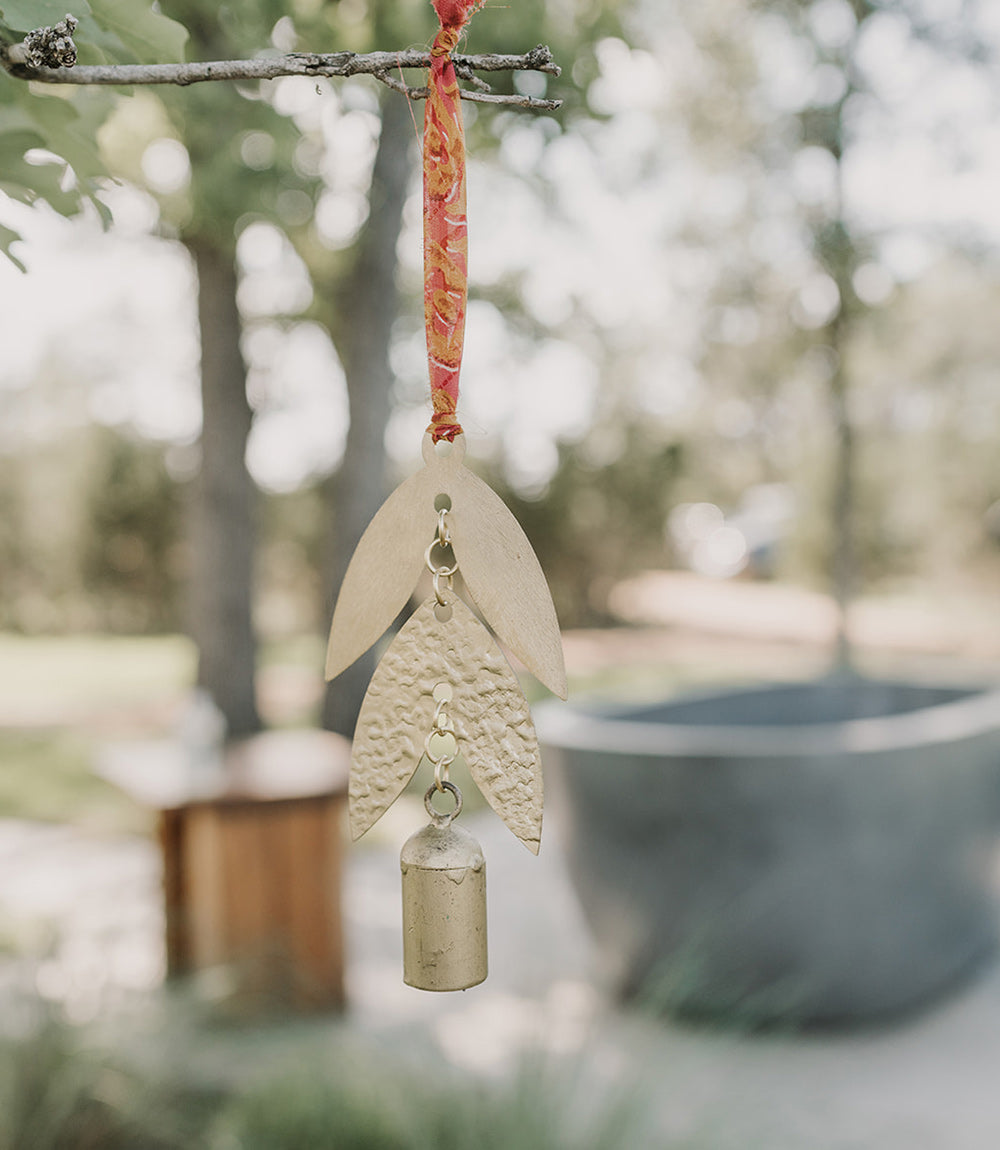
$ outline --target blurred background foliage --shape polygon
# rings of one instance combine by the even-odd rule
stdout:
[[[469,32],[469,50],[519,51],[546,40],[565,69],[560,81],[524,74],[497,81],[567,100],[556,116],[468,107],[473,268],[464,407],[475,458],[524,524],[546,568],[566,627],[609,622],[608,591],[630,573],[692,561],[670,518],[677,506],[711,504],[736,525],[746,520],[748,493],[781,491],[782,507],[759,546],[744,527],[745,554],[708,572],[787,578],[849,594],[907,584],[987,587],[997,574],[1000,412],[996,234],[975,189],[996,151],[995,22],[986,3],[919,0],[711,0],[703,5],[540,1],[479,13]],[[120,180],[148,210],[147,234],[193,251],[207,238],[231,260],[250,407],[248,458],[257,489],[255,619],[267,633],[322,629],[347,545],[336,524],[379,502],[392,479],[412,466],[426,407],[419,296],[418,188],[409,109],[367,81],[144,89],[122,94],[45,91],[3,75],[0,147],[19,147],[21,165],[2,186],[7,196],[77,213],[88,195],[125,212]],[[101,412],[102,363],[57,348],[0,392],[0,625],[29,633],[87,630],[167,632],[191,623],[182,590],[193,557],[187,517],[199,458],[197,417],[169,431]],[[427,42],[435,25],[424,0],[261,0],[237,6],[165,0],[141,44],[107,32],[98,3],[81,12],[81,59],[176,57],[187,29],[189,54],[229,56],[302,49],[399,47]],[[351,475],[349,436],[365,422],[367,364],[356,303],[374,250],[393,253],[382,406],[364,442],[388,445],[383,468]],[[379,224],[373,170],[389,101],[404,112],[393,149],[406,153],[406,201],[397,220]],[[310,340],[326,408],[302,409],[295,347]],[[333,416],[321,450],[295,443],[320,410]],[[98,148],[86,160],[65,141],[68,122]],[[3,5],[8,38],[25,28],[25,5]],[[31,264],[31,244],[14,244],[14,255]],[[113,370],[127,377],[132,347]],[[191,330],[190,314],[163,323]]]
[[[161,1057],[128,1060],[111,1052],[90,1030],[65,1025],[54,1014],[35,1008],[33,1020],[16,1035],[0,1034],[0,1150],[317,1150],[465,1150],[472,1146],[501,1150],[516,1144],[538,1150],[609,1150],[629,1143],[646,1119],[637,1090],[604,1072],[604,1081],[585,1083],[570,1072],[575,1068],[543,1056],[527,1056],[510,1077],[496,1083],[442,1066],[415,1065],[398,1053],[388,1056],[343,1033],[335,1033],[319,1065],[290,1057],[267,1075],[257,1074],[240,1083],[218,1072],[199,1078]]]

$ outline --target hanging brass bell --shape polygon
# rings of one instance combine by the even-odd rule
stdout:
[[[410,837],[403,846],[400,859],[402,879],[404,983],[427,991],[450,991],[470,988],[484,981],[488,974],[485,860],[480,845],[470,833],[450,824],[461,808],[461,794],[452,782],[441,784],[456,797],[456,810],[443,816],[432,807],[430,801],[437,788],[432,785],[424,800],[433,821]]]

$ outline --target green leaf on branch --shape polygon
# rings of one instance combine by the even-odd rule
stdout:
[[[0,73],[0,189],[12,199],[29,204],[42,199],[67,217],[78,212],[89,198],[105,219],[108,211],[96,197],[98,181],[107,176],[97,145],[98,130],[119,97],[107,89],[44,92],[20,79]],[[80,21],[74,35],[82,62],[122,61],[151,63],[183,60],[187,31],[181,24],[160,14],[149,0],[0,0],[0,34],[14,42],[33,29],[56,24],[70,13]],[[21,267],[9,249],[17,234],[4,226],[0,232],[0,250]],[[29,163],[24,154],[34,148],[53,153],[52,162]]]
[[[23,262],[10,250],[13,243],[18,242],[21,238],[17,232],[1,224],[0,225],[0,250],[19,270],[23,272],[27,270]]]
[[[25,85],[13,89],[13,106],[0,104],[1,140],[8,134],[8,122],[14,131],[21,129],[32,131],[38,139],[29,146],[43,148],[55,153],[69,164],[81,185],[88,191],[90,182],[106,174],[96,142],[97,129],[113,105],[113,97],[104,92],[77,93],[77,98],[70,100],[47,94],[35,94]]]
[[[3,0],[0,4],[0,19],[10,29],[24,34],[37,28],[54,25],[63,19],[69,11],[81,22],[90,15],[91,9],[87,0]]]
[[[159,13],[149,0],[20,0],[0,0],[0,20],[12,32],[21,36],[34,29],[59,23],[69,11],[80,23],[73,37],[81,50],[81,61],[93,60],[95,55],[101,59],[150,63],[180,61],[183,56],[188,31],[182,25]]]
[[[76,99],[70,100],[47,94],[35,94],[25,83],[9,78],[0,78],[0,190],[11,199],[28,204],[44,201],[61,214],[72,217],[89,198],[106,219],[107,211],[96,197],[97,181],[106,175],[96,142],[97,129],[114,99],[106,92],[78,93]],[[39,156],[36,163],[26,157],[33,150],[50,153],[50,157]],[[12,259],[7,238],[0,249]]]
[[[176,62],[183,59],[188,34],[183,25],[162,15],[153,9],[147,0],[92,0],[90,5],[96,25],[115,37],[128,55],[142,63]]]
[[[27,148],[38,147],[38,139],[30,135],[18,133],[8,133],[0,137],[0,190],[13,199],[29,204],[39,199],[44,199],[58,211],[68,215],[78,207],[79,197],[62,187],[66,164],[54,159],[48,162],[29,163],[24,154]]]

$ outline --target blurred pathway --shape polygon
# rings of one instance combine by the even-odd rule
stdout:
[[[484,985],[458,995],[429,995],[405,987],[400,976],[398,846],[373,845],[350,850],[344,904],[349,936],[350,1027],[396,1049],[433,1043],[459,1066],[495,1074],[515,1065],[525,1051],[539,1048],[570,1056],[583,1073],[640,1087],[652,1104],[646,1135],[633,1150],[665,1150],[674,1143],[716,1150],[993,1150],[1000,1146],[1000,968],[996,965],[925,1015],[893,1028],[860,1033],[751,1037],[667,1025],[610,1008],[593,985],[593,953],[567,881],[551,824],[539,859],[533,858],[489,812],[465,820],[484,845],[489,871],[491,976]],[[0,936],[36,954],[36,962],[0,957],[0,993],[30,983],[46,996],[66,1003],[71,1016],[86,1021],[117,995],[126,998],[158,986],[163,968],[157,858],[152,842],[141,839],[99,839],[72,828],[0,820]],[[303,1044],[328,1042],[338,1024],[320,1020],[306,1027],[295,1023],[256,1040],[278,1058]],[[382,834],[397,844],[420,816],[404,807]],[[247,1033],[227,1041],[246,1045]]]
[[[96,1017],[110,997],[147,991],[160,985],[164,975],[163,917],[159,895],[159,858],[153,841],[137,837],[100,838],[72,826],[5,819],[0,820],[0,994],[37,990],[43,997],[65,1004],[71,1018],[84,1023]]]

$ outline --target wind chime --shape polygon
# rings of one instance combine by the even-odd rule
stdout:
[[[485,861],[475,837],[453,824],[463,806],[462,792],[448,777],[450,765],[461,755],[486,799],[514,834],[535,854],[540,846],[543,794],[538,744],[529,708],[512,669],[487,627],[453,588],[456,575],[493,631],[538,679],[559,697],[566,698],[566,681],[558,623],[542,570],[522,529],[497,495],[464,465],[465,440],[456,416],[467,297],[467,244],[464,137],[456,73],[450,56],[468,19],[484,0],[432,0],[441,25],[433,44],[423,141],[424,301],[433,418],[423,440],[424,468],[403,483],[380,508],[362,537],[346,573],[333,616],[326,666],[327,680],[338,676],[382,635],[409,601],[425,566],[433,578],[433,594],[409,617],[378,664],[361,707],[353,749],[348,801],[352,838],[358,839],[387,811],[424,761],[434,770],[424,801],[431,822],[405,842],[401,852],[405,983],[428,991],[460,990],[479,984],[487,977]],[[437,796],[451,807],[443,813],[433,803]]]

